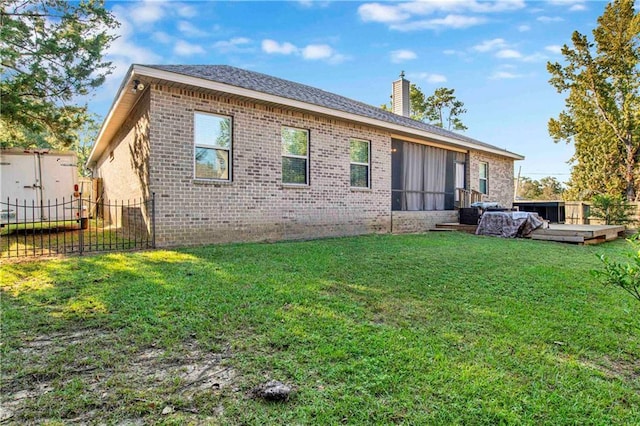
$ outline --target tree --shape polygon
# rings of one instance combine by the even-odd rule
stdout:
[[[522,199],[532,200],[536,200],[540,198],[542,191],[540,184],[537,180],[533,180],[527,177],[522,177],[517,185],[518,190],[517,192],[517,196]]]
[[[634,221],[632,217],[635,207],[627,202],[620,196],[612,196],[605,194],[600,194],[593,197],[591,201],[590,216],[603,220],[606,225],[622,225],[631,223]]]
[[[430,123],[439,127],[445,128],[445,122],[447,130],[458,130],[463,131],[468,129],[462,122],[460,116],[468,111],[464,108],[464,103],[456,98],[454,94],[455,90],[442,87],[435,90],[434,94],[428,97],[425,102],[426,108],[424,113],[426,118]]]
[[[613,260],[602,253],[598,256],[603,264],[605,270],[591,270],[592,274],[601,279],[605,286],[616,286],[625,291],[638,301],[640,302],[640,234],[636,234],[627,240],[631,246],[631,250],[627,252],[630,262],[625,263]]]
[[[3,76],[0,86],[0,97],[2,101],[2,114],[0,118],[0,143],[4,146],[36,146],[58,148],[68,148],[77,144],[78,134],[87,118],[87,107],[74,104],[77,96],[84,96],[102,84],[111,70],[110,62],[103,61],[103,52],[115,38],[108,30],[119,25],[111,13],[104,8],[103,0],[83,0],[79,2],[68,2],[64,0],[4,0],[0,6],[0,70]]]
[[[543,178],[539,181],[526,177],[521,178],[518,186],[518,197],[531,200],[557,200],[562,198],[564,190],[562,184],[554,177],[548,176]]]
[[[99,122],[95,114],[88,114],[87,118],[77,131],[77,137],[75,142],[71,149],[76,152],[78,161],[77,164],[78,173],[82,176],[86,177],[91,176],[91,171],[86,168],[86,164],[94,142],[99,134],[100,126]]]
[[[548,176],[541,179],[540,180],[541,193],[540,198],[542,200],[556,200],[561,199],[564,191],[561,181],[560,183],[555,177]]]
[[[433,95],[426,97],[420,88],[415,84],[410,84],[410,104],[411,118],[415,120],[422,121],[443,128],[446,126],[447,130],[467,130],[467,126],[461,121],[460,116],[467,112],[462,101],[457,100],[454,94],[456,89],[439,88],[434,91]],[[381,105],[382,109],[389,111],[391,107],[387,105]]]
[[[598,27],[593,30],[594,41],[590,42],[587,37],[576,31],[572,36],[573,47],[563,46],[562,51],[566,64],[548,63],[547,68],[551,75],[550,83],[559,93],[568,92],[564,109],[557,118],[549,120],[549,132],[555,142],[563,141],[575,144],[575,150],[570,187],[571,193],[581,195],[583,199],[599,193],[605,193],[613,196],[620,195],[631,201],[640,197],[639,163],[640,159],[640,16],[634,9],[634,0],[617,0],[606,5],[603,15],[598,18]]]

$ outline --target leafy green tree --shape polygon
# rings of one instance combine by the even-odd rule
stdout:
[[[526,177],[521,178],[518,187],[518,197],[530,200],[557,200],[562,198],[564,190],[562,183],[558,181],[555,177],[548,176],[543,178],[539,181]]]
[[[609,285],[618,287],[626,292],[640,302],[640,234],[636,234],[627,240],[631,246],[631,250],[627,254],[630,260],[626,263],[615,261],[603,254],[598,256],[603,264],[605,270],[591,270],[592,274],[601,279],[605,286]]]
[[[533,200],[541,199],[540,198],[542,191],[540,184],[537,180],[533,180],[527,177],[522,177],[518,185],[518,191],[517,196],[522,199]]]
[[[621,195],[612,196],[607,194],[600,194],[595,196],[594,196],[591,202],[590,215],[593,217],[603,220],[606,225],[621,225],[633,222],[632,216],[634,208],[634,206],[625,201]]]
[[[451,130],[458,130],[462,131],[467,130],[467,126],[465,126],[459,116],[467,112],[462,101],[458,100],[454,94],[456,89],[450,89],[442,87],[435,90],[434,94],[428,97],[425,102],[426,108],[424,114],[427,121],[434,125]]]
[[[410,84],[410,104],[411,118],[415,120],[422,121],[449,130],[458,130],[463,131],[468,129],[463,123],[459,116],[467,112],[462,101],[458,100],[454,94],[456,89],[440,88],[436,89],[432,95],[427,97],[416,84]],[[390,111],[391,107],[385,104],[380,107],[385,110]]]
[[[418,86],[414,84],[411,84],[409,93],[410,97],[410,104],[411,118],[415,120],[422,121],[426,121],[426,117],[425,112],[427,107],[426,104],[426,98],[424,94]]]
[[[556,177],[547,176],[540,179],[540,183],[541,191],[540,199],[545,200],[555,200],[562,199],[563,193],[564,191],[562,183],[558,181]]]
[[[98,135],[100,129],[100,125],[96,115],[94,114],[89,114],[86,119],[77,132],[77,137],[75,142],[71,149],[77,153],[78,164],[78,173],[82,176],[87,177],[91,176],[91,171],[86,168],[86,164],[94,142]]]
[[[572,47],[565,45],[562,49],[566,64],[548,63],[547,68],[551,75],[550,83],[559,93],[568,92],[564,109],[557,118],[549,120],[549,132],[555,142],[564,141],[575,145],[570,192],[588,198],[588,194],[605,193],[624,196],[631,201],[640,196],[639,186],[640,134],[640,16],[634,9],[634,0],[616,0],[606,5],[603,15],[598,18],[598,27],[593,30],[593,42],[577,31],[572,34]]]
[[[83,0],[79,2],[68,2],[64,0],[3,0],[0,4],[0,70],[3,76],[0,86],[0,98],[2,102],[2,114],[0,118],[0,143],[4,146],[33,146],[59,148],[70,148],[77,144],[78,134],[88,117],[86,106],[75,105],[76,96],[86,95],[102,84],[111,70],[111,63],[103,60],[103,52],[115,38],[107,31],[119,25],[111,13],[104,8],[103,0]]]

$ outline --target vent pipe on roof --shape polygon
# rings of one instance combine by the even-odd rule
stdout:
[[[406,117],[410,117],[410,82],[404,78],[404,71],[402,71],[400,75],[400,79],[393,82],[392,85],[392,113]]]

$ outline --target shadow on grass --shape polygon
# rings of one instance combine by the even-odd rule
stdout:
[[[639,337],[624,327],[631,305],[595,283],[587,272],[598,262],[592,248],[437,233],[429,236],[377,236],[294,243],[227,245],[168,251],[108,255],[3,266],[4,352],[11,361],[9,371],[16,375],[60,370],[70,354],[19,365],[22,347],[48,333],[71,333],[78,328],[91,330],[107,344],[88,343],[81,352],[89,366],[112,366],[104,369],[113,373],[115,366],[101,360],[134,358],[152,348],[168,359],[189,359],[184,349],[195,342],[202,353],[228,353],[237,378],[232,386],[207,399],[202,392],[185,403],[170,385],[149,392],[115,381],[112,391],[124,393],[110,420],[134,417],[138,408],[142,418],[160,413],[166,402],[234,423],[279,422],[336,424],[346,418],[351,423],[551,422],[560,418],[567,422],[637,420],[640,414],[629,407],[640,405],[637,382],[632,375],[605,372],[606,359],[621,362],[639,358]],[[259,404],[243,396],[246,391],[268,377],[293,382],[300,391],[286,407]],[[53,416],[44,403],[26,409],[24,416]],[[78,395],[80,389],[95,397],[82,375],[69,395]],[[86,406],[107,407],[90,398]],[[141,409],[140,398],[156,405]],[[65,419],[79,410],[68,408]],[[71,385],[59,382],[60,390]]]

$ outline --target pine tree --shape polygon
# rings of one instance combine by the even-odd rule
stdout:
[[[569,92],[565,102],[565,109],[557,118],[549,120],[549,132],[555,141],[573,142],[575,146],[572,174],[568,193],[583,199],[601,193],[624,196],[628,200],[634,200],[640,197],[639,185],[640,143],[640,16],[634,9],[634,2],[630,0],[617,0],[607,5],[603,14],[598,19],[598,27],[593,30],[593,42],[577,31],[572,34],[572,47],[565,45],[562,49],[566,64],[548,63],[547,67],[552,76],[550,82],[560,93]]]
[[[88,117],[86,106],[76,105],[76,96],[88,94],[104,82],[105,77],[111,70],[110,63],[102,60],[103,53],[115,37],[108,32],[119,25],[100,0],[83,0],[79,2],[68,2],[64,0],[3,0],[0,4],[0,69],[2,76],[0,83],[0,98],[2,102],[2,114],[0,118],[0,145],[40,146],[59,148],[69,148],[77,143],[77,136]]]

